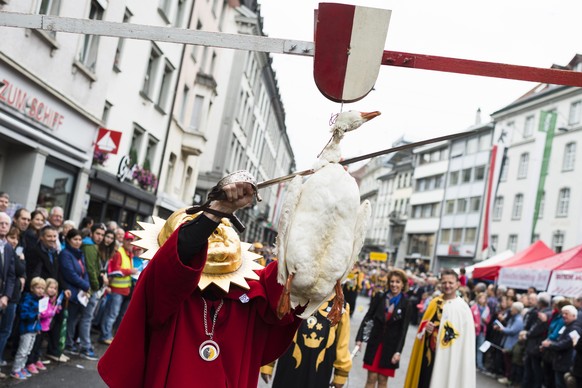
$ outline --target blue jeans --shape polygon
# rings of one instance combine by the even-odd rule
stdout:
[[[17,304],[15,303],[9,303],[5,309],[2,313],[0,323],[0,360],[3,360],[3,356],[6,345],[8,340],[11,335],[16,312]]]
[[[476,338],[476,365],[478,369],[484,370],[483,358],[483,354],[484,353],[479,350],[480,346],[484,343],[485,339],[485,335],[482,331]]]
[[[79,323],[79,331],[80,345],[82,350],[90,349],[92,348],[90,335],[91,331],[91,324],[93,317],[94,312],[99,300],[96,294],[94,292],[89,299],[88,303],[84,310]]]
[[[113,326],[118,316],[124,299],[123,295],[116,293],[112,293],[108,296],[109,300],[103,317],[103,320],[101,326],[101,335],[100,340],[109,340],[113,338]]]

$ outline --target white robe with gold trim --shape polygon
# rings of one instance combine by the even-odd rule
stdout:
[[[461,297],[450,300],[445,300],[439,328],[434,368],[433,367],[430,388],[471,388],[476,387],[475,346],[475,330],[471,311],[467,303]]]

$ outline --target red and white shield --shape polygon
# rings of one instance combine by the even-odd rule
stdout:
[[[371,91],[376,81],[381,64],[391,12],[390,10],[333,3],[320,3],[319,8],[316,12],[314,65],[314,77],[316,85],[323,95],[334,102],[352,102],[362,99]]]

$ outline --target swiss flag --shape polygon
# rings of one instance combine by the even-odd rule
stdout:
[[[95,146],[95,150],[99,150],[105,152],[113,154],[117,154],[119,148],[122,132],[100,127],[99,130]]]

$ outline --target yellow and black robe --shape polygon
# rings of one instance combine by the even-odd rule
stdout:
[[[327,319],[327,315],[331,306],[331,302],[325,302],[316,313],[303,321],[297,332],[293,342],[284,355],[278,359],[272,387],[277,388],[295,387],[310,388],[328,387],[333,376],[333,382],[337,384],[345,384],[352,365],[349,349],[350,324],[348,304],[339,324],[333,328]],[[275,362],[261,368],[261,373],[272,375]]]

